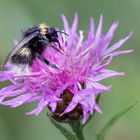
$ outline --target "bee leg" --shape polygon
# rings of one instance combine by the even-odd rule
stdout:
[[[56,46],[56,44],[52,44],[51,47],[60,53],[64,55],[64,53],[59,50]]]
[[[56,69],[59,69],[58,66],[55,65],[50,63],[48,60],[41,55],[40,54],[36,54],[37,57],[43,62],[49,66]]]
[[[54,39],[53,42],[57,43],[60,49],[63,50],[60,44],[60,42],[56,39]]]
[[[41,42],[43,44],[48,46],[49,45],[49,41],[47,40],[41,39],[43,40],[39,40],[39,42]]]
[[[41,44],[42,42],[43,44],[51,47],[62,54],[63,54],[55,45],[54,43],[52,44],[49,43],[48,40],[40,40]],[[59,41],[57,39],[57,44],[58,43],[60,49],[63,50],[60,45]],[[56,42],[56,40],[54,41],[52,42]]]
[[[61,46],[59,41],[56,39],[54,39],[53,42],[54,45],[52,47],[59,52],[64,55],[63,51],[64,53],[64,51]],[[59,47],[59,49],[57,48],[55,43],[57,43]],[[61,50],[62,50],[62,51],[61,52]]]

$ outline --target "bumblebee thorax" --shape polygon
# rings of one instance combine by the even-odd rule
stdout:
[[[41,23],[39,24],[40,32],[42,35],[46,35],[47,33],[47,31],[48,27],[46,23]]]

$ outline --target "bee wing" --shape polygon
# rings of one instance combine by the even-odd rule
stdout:
[[[23,47],[31,40],[38,35],[38,32],[34,32],[36,33],[33,33],[19,42],[10,52],[2,65],[1,64],[2,67],[6,64],[10,57],[14,55],[19,49]]]
[[[11,57],[14,53],[15,55],[15,51],[16,52],[21,48],[25,46],[28,42],[38,35],[38,32],[34,32],[36,33],[33,33],[19,42],[16,46],[15,49],[14,47],[10,53],[10,55]]]

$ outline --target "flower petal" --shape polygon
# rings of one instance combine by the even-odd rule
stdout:
[[[101,70],[101,74],[98,74],[98,75],[94,77],[94,81],[100,81],[107,78],[114,76],[121,76],[125,74],[122,72],[121,73],[110,70],[104,69],[105,70]]]
[[[117,42],[111,47],[105,51],[104,55],[106,55],[112,52],[117,49],[124,43],[132,36],[132,32],[130,32],[129,35]]]
[[[71,30],[72,33],[76,33],[78,26],[78,15],[79,14],[75,13],[73,22]]]
[[[6,101],[1,102],[2,105],[6,105],[10,106],[14,108],[15,107],[17,107],[23,104],[29,100],[31,97],[32,99],[32,95],[30,94],[24,94],[22,95],[21,95],[13,99]]]
[[[36,108],[30,112],[26,113],[27,115],[31,115],[35,114],[35,116],[38,116],[42,110],[42,109],[48,105],[48,101],[44,99],[41,99],[37,107],[38,108]]]

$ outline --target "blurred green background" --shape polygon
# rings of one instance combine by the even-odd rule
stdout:
[[[79,29],[83,29],[86,35],[86,30],[89,29],[89,18],[94,15],[96,26],[97,27],[100,14],[103,14],[104,18],[103,31],[105,33],[114,20],[118,20],[120,24],[116,34],[116,38],[113,40],[115,41],[126,35],[130,30],[134,31],[133,37],[126,43],[123,46],[124,49],[132,49],[136,50],[133,53],[115,58],[111,66],[112,69],[120,71],[124,71],[128,74],[123,77],[118,77],[109,79],[104,82],[106,84],[112,84],[113,86],[112,91],[107,93],[103,94],[100,101],[100,105],[103,111],[103,115],[98,115],[93,119],[91,123],[86,126],[85,131],[85,135],[87,138],[87,140],[94,140],[95,135],[110,118],[114,114],[119,111],[123,107],[127,106],[135,101],[140,99],[140,45],[139,47],[140,41],[140,0],[71,0],[25,0],[0,0],[0,62],[2,62],[13,45],[13,39],[20,39],[21,35],[21,29],[23,29],[39,23],[46,20],[49,25],[55,26],[63,28],[60,16],[63,12],[66,15],[70,23],[72,23],[74,12],[78,12],[79,16]],[[30,116],[26,116],[24,113],[29,111],[34,108],[36,104],[30,104],[14,109],[7,107],[0,106],[0,140],[47,140],[51,139],[56,140],[66,140],[59,132],[50,122],[46,115],[47,110],[44,110],[39,117]],[[109,134],[107,135],[106,140],[140,140],[140,104],[133,108],[133,109],[123,116],[111,130]],[[1,87],[5,85],[2,82]]]

